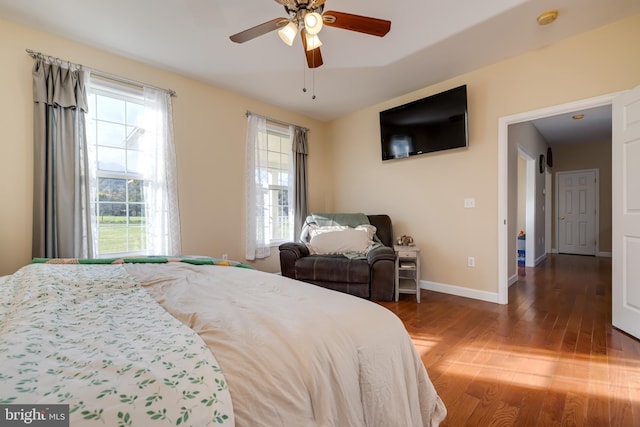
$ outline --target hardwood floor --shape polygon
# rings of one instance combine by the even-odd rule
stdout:
[[[640,426],[640,342],[611,326],[611,259],[566,255],[551,255],[537,267],[522,269],[525,274],[509,290],[509,305],[500,305],[423,290],[421,304],[416,304],[414,295],[401,295],[400,302],[380,303],[393,311],[402,319],[418,350],[433,382],[449,413],[442,426]]]

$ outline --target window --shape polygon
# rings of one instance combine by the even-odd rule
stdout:
[[[249,114],[248,119],[247,147],[246,214],[246,259],[252,260],[270,257],[270,247],[293,238],[294,218],[293,205],[291,201],[293,197],[293,164],[291,127],[282,126],[267,121],[265,117]]]
[[[140,146],[140,140],[145,131],[142,127],[144,112],[142,91],[131,88],[123,89],[113,85],[101,84],[92,79],[89,95],[89,105],[90,119],[87,125],[87,138],[90,145],[95,147],[96,171],[96,181],[95,210],[97,255],[145,253],[146,249],[145,211]]]
[[[175,175],[175,159],[167,155],[174,146],[166,139],[172,135],[165,119],[162,102],[158,102],[157,91],[139,88],[91,77],[89,88],[89,116],[87,120],[87,140],[93,186],[92,209],[95,252],[97,256],[148,255],[179,255],[179,225],[177,221],[178,246],[166,245],[170,233],[157,225],[169,224],[167,217],[172,215],[177,217],[177,196],[175,204],[166,203],[169,192],[174,191],[161,179],[171,167]],[[172,213],[168,206],[172,206],[176,213]]]
[[[293,217],[290,213],[290,202],[293,176],[292,171],[292,157],[291,140],[288,129],[267,122],[266,154],[268,161],[268,193],[265,205],[268,210],[268,235],[271,246],[292,240],[293,234]]]

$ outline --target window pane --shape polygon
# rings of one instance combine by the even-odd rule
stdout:
[[[146,249],[146,234],[145,227],[141,226],[131,226],[128,230],[128,251],[141,251]]]
[[[128,180],[128,190],[129,194],[128,201],[131,202],[144,202],[143,191],[143,180]]]
[[[98,244],[100,254],[106,254],[123,252],[127,252],[127,228],[122,226],[105,225],[99,224],[99,235]]]
[[[122,203],[100,203],[98,211],[98,224],[103,225],[109,224],[126,225],[127,223],[126,208],[126,204]]]
[[[144,134],[144,129],[139,127],[131,126],[127,126],[126,147],[129,149],[140,150],[142,138]]]
[[[128,235],[126,209],[126,203],[100,203],[98,209],[98,231],[99,235],[98,244],[98,249],[100,254],[104,254],[122,252],[127,252],[127,244]]]
[[[280,182],[279,184],[283,186],[288,187],[289,183],[289,173],[287,172],[283,172],[280,176]]]
[[[122,149],[111,148],[103,147],[98,147],[97,151],[98,163],[98,169],[102,171],[125,172],[125,161],[126,151]]]
[[[143,123],[144,111],[144,106],[140,104],[129,102],[128,101],[126,105],[127,111],[127,124],[133,126],[142,127]]]
[[[268,150],[271,151],[280,152],[280,138],[277,136],[269,133],[268,138]]]
[[[97,122],[97,139],[96,141],[98,145],[119,148],[124,148],[126,136],[124,125],[115,124],[104,122]]]
[[[146,220],[144,208],[144,205],[140,203],[131,203],[129,206],[129,218],[128,241],[129,251],[141,251],[146,249]],[[135,181],[140,183],[143,181]]]
[[[144,172],[144,160],[142,153],[138,151],[131,150],[127,150],[127,171],[131,173],[140,174]]]
[[[98,178],[98,201],[126,201],[126,182],[124,179]]]
[[[145,209],[143,204],[129,204],[129,224],[133,226],[138,225],[145,225],[146,223]]]
[[[290,239],[289,232],[290,232],[288,212],[288,189],[272,189],[270,193],[271,207],[270,212],[272,224],[272,233],[270,237],[272,240],[281,239],[285,240]]]
[[[121,100],[101,95],[97,95],[96,102],[97,102],[96,113],[96,119],[120,123],[125,123],[125,102]]]
[[[269,167],[274,168],[280,168],[280,152],[269,151],[268,154],[268,161]]]

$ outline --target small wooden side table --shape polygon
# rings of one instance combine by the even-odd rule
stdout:
[[[395,267],[395,301],[399,301],[399,294],[416,294],[417,303],[420,303],[420,256],[419,258],[420,249],[415,246],[406,246],[394,245],[394,250],[396,254]]]

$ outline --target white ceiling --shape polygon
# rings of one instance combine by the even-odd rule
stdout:
[[[274,18],[286,16],[284,8],[274,0],[120,0],[98,1],[76,0],[0,0],[0,17],[178,73],[325,121],[424,87],[489,64],[560,40],[640,12],[640,0],[406,0],[395,2],[384,0],[326,0],[325,11],[333,10],[391,20],[392,26],[386,37],[380,38],[326,26],[320,33],[324,65],[313,72],[307,70],[299,36],[292,47],[286,46],[274,31],[243,44],[235,44],[228,39],[230,35]],[[536,24],[537,14],[550,9],[558,9],[559,17],[555,23],[543,27]],[[24,46],[38,51],[38,46]]]
[[[598,107],[566,113],[534,120],[532,122],[535,127],[543,136],[549,145],[554,146],[562,144],[591,143],[589,142],[604,142],[611,143],[612,126],[611,105]],[[576,120],[572,117],[580,114],[585,116],[581,119]]]

